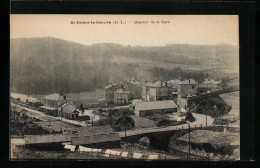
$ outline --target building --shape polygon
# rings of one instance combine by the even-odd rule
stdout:
[[[22,108],[18,107],[13,107],[11,110],[11,116],[16,117],[25,117],[26,116],[28,111]]]
[[[187,98],[188,95],[196,94],[197,92],[198,85],[196,81],[192,79],[187,79],[189,80],[181,81],[183,82],[179,83],[178,88],[178,99],[183,98]]]
[[[121,105],[128,104],[129,102],[130,96],[130,92],[128,91],[126,91],[126,89],[122,87],[120,88],[116,91],[114,93],[114,104]]]
[[[178,92],[178,85],[182,82],[178,79],[173,79],[175,80],[170,80],[169,79],[168,84],[171,88],[172,86],[173,92]]]
[[[136,116],[139,116],[142,117],[157,114],[163,114],[177,112],[177,106],[173,100],[163,100],[165,101],[160,101],[146,102],[136,103],[133,108]]]
[[[107,104],[113,104],[114,102],[114,92],[118,90],[120,87],[119,85],[113,84],[111,85],[110,85],[106,87],[105,88],[105,100]]]
[[[58,93],[53,93],[49,95],[44,97],[43,100],[44,98],[44,106],[40,106],[40,107],[44,113],[49,114],[47,115],[60,116],[62,115],[61,111],[61,107],[66,101],[67,103],[66,96],[64,96]]]
[[[170,87],[166,81],[158,81],[154,83],[151,83],[151,82],[144,84],[144,86],[142,88],[142,100],[145,101],[154,101],[167,100],[171,100],[172,98],[172,87]]]
[[[75,106],[74,106],[70,104],[66,103],[62,105],[61,108],[61,112],[63,117],[69,119],[78,119],[79,115],[79,111],[76,110]]]
[[[96,127],[95,126],[91,127],[77,128],[75,131],[77,132],[77,136],[72,136],[72,141],[71,139],[72,145],[79,145],[92,148],[106,149],[113,148],[120,148],[120,138],[118,134],[119,133],[115,133],[110,126],[100,126]]]
[[[130,92],[130,100],[135,99],[141,99],[142,95],[142,84],[138,81],[133,78],[131,81],[126,81],[124,85],[124,88]]]

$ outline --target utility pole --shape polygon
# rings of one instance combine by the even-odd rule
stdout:
[[[189,143],[189,160],[190,158],[190,124],[188,125],[189,127],[189,137],[188,135]]]
[[[124,112],[124,119],[125,131],[125,143],[126,141],[126,112]]]

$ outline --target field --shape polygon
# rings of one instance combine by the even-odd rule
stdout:
[[[240,103],[239,99],[240,93],[239,91],[235,92],[234,92],[220,95],[220,97],[230,105],[232,106],[232,108],[230,112],[229,111],[228,115],[233,116],[240,116]]]

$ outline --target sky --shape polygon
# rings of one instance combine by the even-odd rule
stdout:
[[[196,44],[203,45],[228,44],[238,46],[239,44],[239,38],[238,15],[69,15],[23,14],[12,14],[10,17],[10,39],[19,38],[46,37],[54,37],[87,45],[90,45],[96,43],[115,43],[124,45],[139,46],[161,46],[169,44]],[[111,24],[90,24],[90,21],[94,22],[98,21],[103,22],[111,21]],[[115,24],[115,21],[121,22],[125,24]],[[77,20],[81,22],[81,24],[77,24]]]

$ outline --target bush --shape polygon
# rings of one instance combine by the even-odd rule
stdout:
[[[164,119],[163,119],[157,123],[157,125],[158,127],[170,125],[170,120]]]
[[[191,112],[187,112],[186,115],[185,121],[186,120],[187,121],[188,120],[190,122],[194,122],[195,120],[195,119],[192,114]]]

